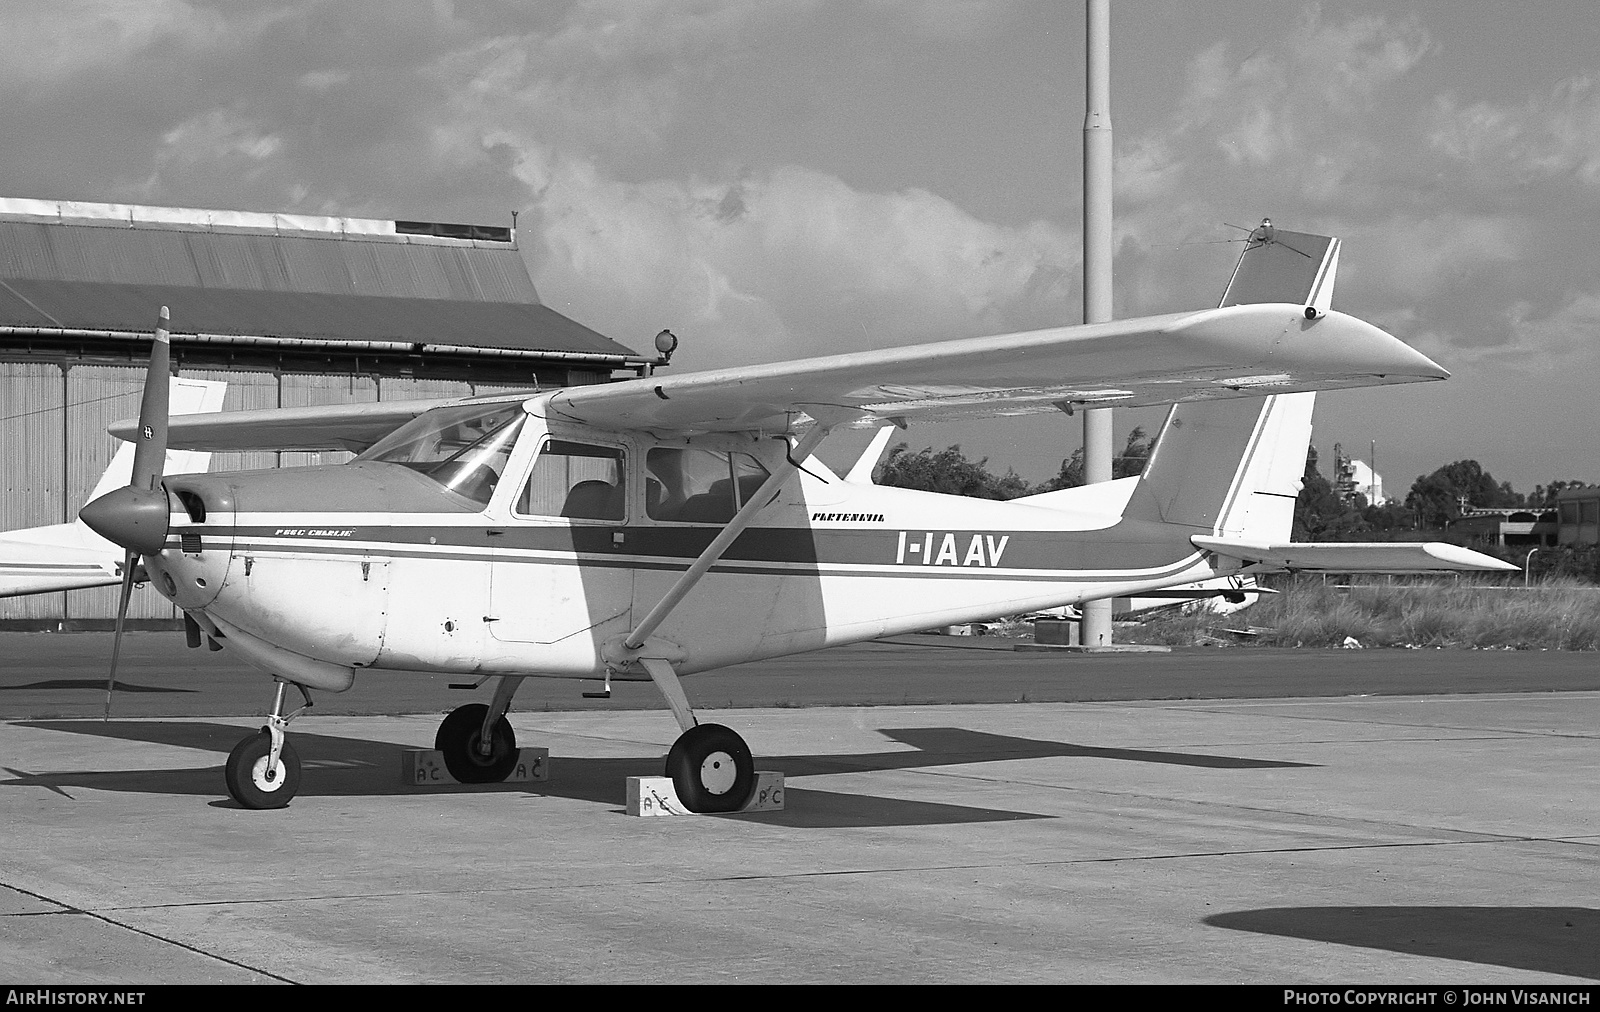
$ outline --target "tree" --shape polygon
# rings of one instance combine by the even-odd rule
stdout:
[[[1130,431],[1121,454],[1112,459],[1113,479],[1140,475],[1147,463],[1154,440],[1147,435],[1142,427],[1136,426]],[[1084,485],[1083,449],[1080,445],[1062,464],[1058,474],[1040,485],[1035,491],[1042,492]]]
[[[1462,515],[1462,499],[1467,505],[1485,508],[1525,506],[1524,497],[1514,491],[1509,483],[1498,483],[1474,460],[1461,460],[1442,467],[1416,480],[1406,498],[1405,505],[1417,512],[1421,526],[1426,529],[1438,529]]]
[[[1367,506],[1365,497],[1358,495],[1348,503],[1335,491],[1330,481],[1322,475],[1318,466],[1318,455],[1314,446],[1308,448],[1301,491],[1296,501],[1292,530],[1292,541],[1340,541],[1357,540],[1371,528],[1363,516]]]
[[[1571,480],[1552,481],[1549,485],[1536,485],[1534,491],[1527,501],[1527,505],[1548,507],[1556,505],[1558,492],[1568,489],[1588,487],[1591,483]]]
[[[1412,510],[1401,504],[1392,500],[1380,505],[1369,505],[1363,513],[1363,518],[1373,531],[1385,532],[1408,531],[1415,528],[1416,518]]]
[[[1028,494],[1031,490],[1027,482],[1010,470],[1003,476],[996,476],[987,469],[987,457],[975,463],[967,459],[956,444],[936,453],[929,447],[915,453],[908,453],[908,444],[900,443],[892,448],[886,461],[881,465],[875,479],[881,485],[990,499],[1005,500]]]

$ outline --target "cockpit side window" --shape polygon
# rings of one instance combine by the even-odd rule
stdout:
[[[741,453],[727,453],[685,448],[657,447],[649,451],[646,460],[646,512],[651,519],[670,522],[726,524],[744,503],[767,479],[769,472],[751,456]]]
[[[527,483],[517,501],[515,510],[519,515],[558,517],[583,520],[622,521],[625,515],[626,487],[625,453],[621,448],[551,438],[540,451]]]

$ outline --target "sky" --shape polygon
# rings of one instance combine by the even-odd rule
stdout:
[[[863,0],[557,2],[357,0],[237,3],[170,0],[0,0],[0,29],[13,55],[0,68],[0,195],[490,224],[511,223],[544,302],[636,350],[669,326],[683,342],[671,368],[681,371],[1080,323],[1084,10],[1082,2]],[[1313,440],[1326,462],[1334,444],[1375,463],[1391,494],[1447,462],[1469,458],[1524,493],[1555,479],[1600,482],[1594,407],[1600,376],[1600,6],[1589,2],[1117,2],[1112,5],[1112,117],[1115,141],[1115,315],[1126,317],[1214,307],[1248,228],[1262,220],[1344,240],[1334,308],[1380,325],[1452,371],[1449,382],[1322,395]],[[953,444],[1035,482],[1050,476],[1082,438],[1077,419],[1042,418],[914,427],[902,437],[915,449]],[[1158,425],[1159,412],[1124,410],[1116,413],[1117,443],[1132,424]]]

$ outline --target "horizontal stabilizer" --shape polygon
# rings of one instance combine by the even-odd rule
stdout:
[[[1459,546],[1437,542],[1413,543],[1260,543],[1234,539],[1195,535],[1190,540],[1198,548],[1252,564],[1255,571],[1292,571],[1354,573],[1388,573],[1397,574],[1448,571],[1519,571],[1516,566]]]
[[[1204,587],[1205,583],[1155,590],[1141,591],[1134,597],[1138,599],[1189,600],[1201,600],[1232,595],[1241,595],[1280,594],[1279,590],[1257,586],[1240,587],[1228,586],[1219,586],[1208,589],[1189,589]]]

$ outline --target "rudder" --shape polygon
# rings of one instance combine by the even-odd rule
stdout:
[[[1308,392],[1174,405],[1123,516],[1187,527],[1198,533],[1266,540],[1288,540],[1310,440],[1315,394]],[[1220,303],[1223,307],[1242,304],[1280,302],[1304,304],[1308,318],[1328,312],[1341,248],[1337,238],[1274,229],[1266,220],[1251,234]]]

